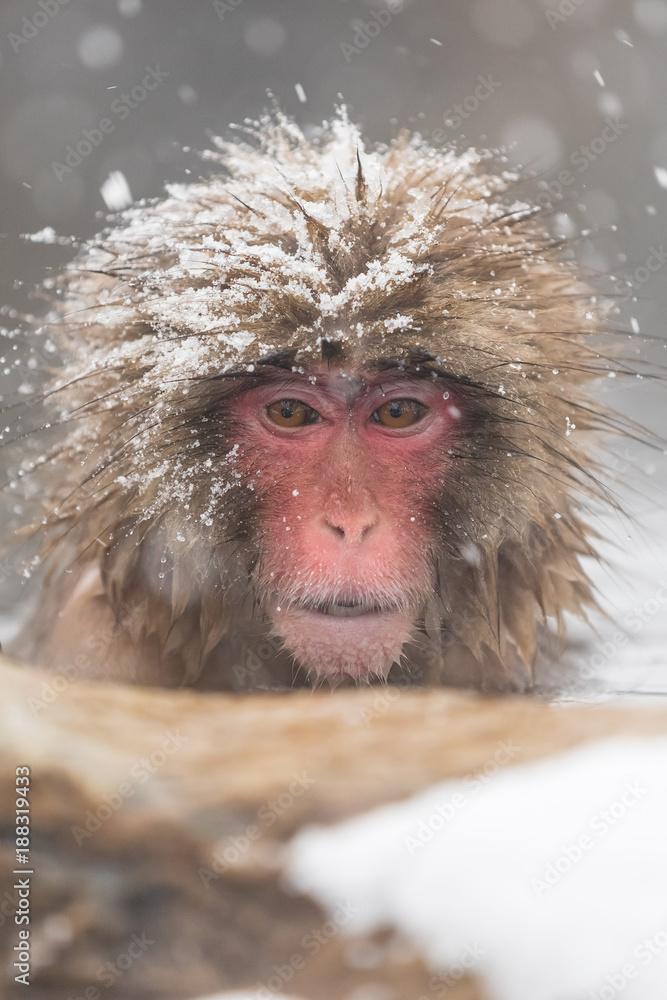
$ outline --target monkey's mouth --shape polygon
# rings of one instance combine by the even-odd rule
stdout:
[[[381,613],[381,608],[376,605],[372,605],[359,602],[338,602],[303,609],[322,615],[337,618],[357,618],[366,615],[373,615]]]
[[[393,663],[399,661],[403,644],[410,639],[416,612],[385,595],[358,599],[342,597],[331,600],[313,595],[310,599],[282,601],[274,606],[271,616],[275,630],[284,640],[285,646],[301,665],[321,678],[327,678],[335,683],[346,677],[359,681],[367,679],[372,675],[385,676]]]
[[[365,619],[367,623],[399,614],[403,615],[409,611],[412,615],[412,610],[403,605],[399,602],[381,598],[359,599],[338,597],[334,599],[312,597],[298,598],[276,600],[274,608],[277,612],[289,615],[293,614],[326,624],[329,620]]]

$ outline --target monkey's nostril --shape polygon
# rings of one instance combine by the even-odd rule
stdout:
[[[375,521],[366,519],[358,520],[354,518],[344,519],[342,523],[326,518],[326,524],[329,530],[341,541],[349,543],[359,543],[365,540],[374,527]]]

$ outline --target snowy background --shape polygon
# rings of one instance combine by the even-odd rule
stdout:
[[[270,88],[281,106],[307,127],[330,115],[341,95],[370,140],[388,141],[403,126],[418,129],[436,145],[510,146],[512,159],[539,173],[526,193],[555,199],[555,231],[584,234],[578,252],[582,261],[631,285],[637,300],[629,304],[621,322],[655,340],[641,346],[644,356],[663,361],[667,283],[663,248],[667,182],[667,0],[335,0],[42,0],[4,0],[0,12],[0,214],[0,302],[30,310],[29,288],[72,255],[70,246],[27,242],[20,236],[53,227],[58,233],[86,238],[102,227],[104,213],[133,199],[160,195],[164,181],[198,177],[203,167],[195,151],[208,146],[208,136],[263,111]],[[579,628],[573,633],[581,643],[568,661],[585,679],[570,692],[576,698],[615,692],[667,692],[667,576],[666,455],[622,441],[612,464],[620,495],[637,523],[595,511],[612,543],[607,550],[621,575],[593,566],[612,622],[599,621],[599,638]],[[667,404],[664,385],[613,380],[599,389],[602,397],[658,433],[664,432]],[[18,372],[9,357],[0,373],[0,393],[16,387]],[[66,156],[89,134],[96,139],[85,156]],[[141,89],[148,73],[154,89]],[[22,361],[18,345],[12,359]]]
[[[263,110],[268,89],[305,127],[329,116],[340,94],[370,140],[386,141],[407,125],[439,143],[511,148],[512,159],[539,172],[532,193],[548,190],[557,204],[556,231],[584,234],[578,252],[583,262],[631,284],[635,294],[622,323],[652,339],[641,351],[658,363],[663,362],[667,287],[663,242],[667,246],[667,0],[179,0],[41,0],[2,0],[0,18],[0,303],[30,309],[29,289],[72,255],[69,246],[23,241],[20,236],[49,228],[84,239],[102,227],[104,213],[130,199],[160,195],[164,181],[197,177],[203,166],[193,151],[207,146],[208,136]],[[585,749],[500,775],[441,832],[438,808],[470,793],[465,783],[449,783],[333,831],[307,831],[293,850],[293,881],[327,905],[346,892],[365,908],[367,928],[384,919],[420,943],[435,969],[452,967],[474,941],[483,942],[477,972],[499,997],[553,1000],[623,996],[651,1000],[664,997],[667,968],[665,743]],[[621,441],[611,467],[631,519],[593,510],[608,540],[604,551],[618,571],[592,566],[609,619],[595,619],[599,634],[573,627],[574,647],[565,660],[573,678],[561,698],[664,701],[667,686],[667,455]],[[600,396],[660,435],[667,424],[667,390],[657,383],[607,381]],[[113,126],[79,163],[62,171],[69,146],[75,146],[104,119]],[[593,825],[599,809],[627,810],[608,838]],[[433,843],[410,852],[404,838],[430,821]],[[9,359],[0,370],[0,394],[16,386],[19,372]],[[547,891],[531,884],[555,865],[563,877]],[[132,93],[152,69],[154,90]],[[592,843],[578,859],[575,846],[584,834]],[[647,791],[624,797],[628,782]],[[627,982],[620,970],[633,967],[638,975]],[[555,681],[545,674],[540,683],[551,692]]]

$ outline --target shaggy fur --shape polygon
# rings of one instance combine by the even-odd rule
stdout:
[[[404,136],[388,147],[365,150],[357,130],[341,115],[308,141],[294,124],[278,115],[251,126],[242,142],[218,142],[218,151],[206,155],[225,171],[198,184],[170,186],[166,199],[126,211],[119,225],[85,248],[61,278],[59,316],[51,334],[67,352],[67,365],[45,398],[51,424],[60,426],[58,445],[38,462],[35,473],[46,492],[41,559],[46,568],[45,601],[23,640],[24,654],[45,663],[64,658],[54,637],[59,609],[84,597],[111,607],[128,642],[149,665],[139,679],[168,684],[199,682],[211,686],[263,686],[291,674],[289,650],[246,670],[248,651],[267,644],[266,625],[257,588],[256,508],[252,491],[235,470],[233,414],[229,405],[240,376],[261,379],[266,359],[305,371],[324,360],[337,367],[360,358],[379,369],[399,359],[414,370],[432,372],[465,396],[469,410],[450,455],[457,473],[443,478],[433,553],[438,585],[424,610],[419,642],[403,650],[408,676],[498,687],[529,685],[541,627],[568,611],[580,614],[593,599],[579,560],[593,551],[579,512],[580,497],[600,494],[591,449],[606,419],[585,395],[587,382],[615,367],[596,347],[610,309],[596,298],[528,205],[513,201],[516,176],[485,172],[485,156],[432,149],[419,138]],[[113,637],[104,653],[118,661],[120,647]]]

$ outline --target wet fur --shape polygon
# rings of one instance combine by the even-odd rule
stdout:
[[[42,402],[60,440],[32,473],[46,499],[38,523],[44,579],[41,609],[16,646],[22,656],[49,665],[69,662],[83,640],[71,630],[84,619],[86,635],[123,622],[92,663],[92,673],[105,674],[115,664],[122,677],[153,683],[245,688],[309,682],[274,637],[271,657],[256,655],[268,637],[258,580],[258,505],[247,483],[234,477],[234,398],[239,378],[264,379],[267,359],[288,369],[328,361],[334,368],[360,359],[374,368],[397,363],[456,388],[468,403],[434,514],[436,589],[425,608],[418,641],[406,649],[390,677],[500,689],[529,687],[540,638],[548,621],[558,629],[565,611],[581,614],[594,600],[579,559],[592,553],[591,532],[580,516],[581,497],[601,497],[596,461],[599,433],[614,424],[587,395],[589,382],[617,366],[598,345],[608,326],[609,302],[598,299],[530,206],[514,204],[516,180],[482,157],[433,150],[418,138],[401,137],[388,148],[365,151],[357,131],[342,115],[309,141],[282,116],[271,116],[208,156],[223,172],[203,182],[172,188],[167,199],[131,209],[119,224],[85,248],[63,274],[49,332],[68,359]]]

